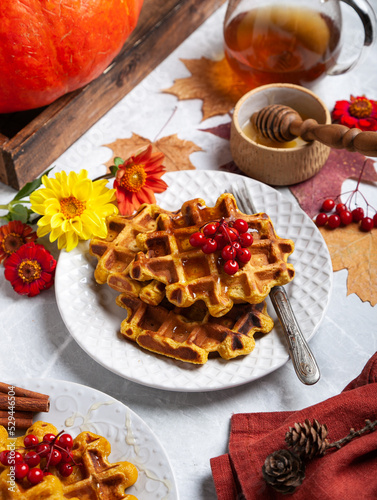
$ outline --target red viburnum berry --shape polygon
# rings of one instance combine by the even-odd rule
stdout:
[[[246,233],[248,230],[248,225],[246,221],[242,219],[238,219],[234,222],[233,227],[240,233]]]
[[[218,221],[214,223],[210,223],[206,224],[203,228],[203,234],[207,237],[209,237],[215,235],[218,229],[219,225]]]
[[[216,240],[208,237],[202,246],[202,250],[205,254],[209,254],[214,253],[217,249],[217,245]]]
[[[206,238],[204,234],[200,232],[196,232],[192,234],[189,239],[190,244],[194,247],[201,247],[204,243],[206,240]]]
[[[250,251],[246,248],[241,248],[241,249],[237,251],[237,258],[241,263],[245,264],[250,261],[251,257],[251,255]]]
[[[38,468],[32,468],[28,471],[27,476],[27,478],[29,482],[33,485],[39,484],[43,479],[44,478],[44,474],[42,470]]]
[[[32,434],[29,434],[25,436],[24,441],[24,446],[27,448],[36,446],[39,444],[39,440],[36,436]]]
[[[227,260],[224,264],[224,270],[228,275],[232,275],[236,273],[237,272],[239,268],[239,264],[234,260]]]
[[[363,208],[359,207],[358,207],[354,209],[353,209],[351,213],[352,213],[352,217],[354,222],[359,222],[364,216],[364,212]]]
[[[335,204],[334,200],[330,199],[326,199],[322,204],[322,210],[328,212],[332,210],[335,206]]]
[[[368,217],[364,217],[361,221],[360,226],[360,228],[364,231],[368,232],[372,230],[374,226],[374,223],[372,218]]]
[[[346,205],[342,203],[338,203],[336,206],[336,212],[340,215],[343,211],[347,210],[347,209]]]
[[[334,229],[340,226],[341,220],[340,221],[340,216],[336,214],[332,214],[328,219],[328,224],[330,228]]]
[[[17,463],[15,466],[15,471],[14,469],[16,481],[17,480],[20,480],[24,478],[28,474],[29,470],[29,466],[25,463]]]
[[[344,225],[350,225],[348,224],[352,223],[353,219],[351,212],[346,209],[346,210],[341,211],[340,215],[341,223]]]
[[[325,213],[319,213],[316,217],[315,221],[317,226],[320,227],[324,226],[327,222],[328,218],[328,215]]]

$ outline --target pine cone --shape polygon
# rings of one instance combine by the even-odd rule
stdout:
[[[293,429],[291,426],[286,434],[285,440],[291,451],[299,456],[303,459],[311,459],[315,456],[324,454],[329,443],[327,437],[328,431],[326,425],[321,425],[315,418],[312,425],[307,418],[303,424],[295,423]]]
[[[293,493],[297,487],[301,485],[305,477],[305,467],[301,459],[290,451],[285,449],[281,449],[270,454],[266,459],[262,469],[263,479],[278,492],[285,494]]]

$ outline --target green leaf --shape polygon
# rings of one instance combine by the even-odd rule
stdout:
[[[111,174],[115,177],[117,172],[119,169],[116,165],[112,165],[110,168],[110,170]]]
[[[38,178],[26,184],[16,195],[13,200],[20,200],[28,196],[42,185],[42,178],[44,175],[48,175],[49,173],[54,167],[53,167],[44,173]]]
[[[41,183],[40,179],[35,179],[35,180],[26,184],[16,195],[13,200],[19,200],[26,197],[30,196],[30,194],[38,188],[40,187]]]
[[[115,157],[114,160],[114,164],[117,168],[118,167],[124,163],[124,160],[123,159],[119,157]]]
[[[20,204],[18,204],[11,207],[10,212],[11,220],[18,220],[24,223],[27,223],[29,219],[30,211],[24,206]]]

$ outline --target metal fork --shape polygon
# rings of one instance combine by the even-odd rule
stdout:
[[[269,295],[280,322],[287,341],[289,353],[296,373],[300,381],[307,385],[313,385],[320,379],[320,372],[315,359],[303,335],[296,319],[286,292],[282,286],[274,286],[271,290]],[[256,208],[250,198],[250,194],[246,186],[243,183],[242,187],[238,186],[234,186],[230,192],[235,196],[238,206],[243,213],[257,213]]]

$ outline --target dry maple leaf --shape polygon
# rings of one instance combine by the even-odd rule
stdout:
[[[164,137],[153,142],[148,139],[133,133],[130,138],[118,139],[112,143],[104,145],[113,151],[114,155],[125,160],[146,148],[151,144],[153,145],[153,151],[163,153],[165,157],[163,164],[167,171],[171,171],[195,169],[189,158],[190,154],[195,152],[203,150],[194,143],[190,141],[179,139],[176,134]],[[105,164],[109,168],[113,163],[113,158]]]
[[[334,271],[348,269],[347,290],[347,295],[353,293],[357,294],[362,301],[369,301],[372,307],[377,304],[377,231],[373,230],[368,232],[361,231],[355,223],[350,225],[332,230],[326,227],[319,228],[328,246],[331,257]]]
[[[296,185],[290,187],[290,189],[298,201],[302,209],[312,218],[318,213],[325,198],[334,198],[342,192],[342,184],[347,178],[357,179],[365,161],[367,162],[362,177],[362,181],[374,182],[377,181],[377,174],[374,168],[374,161],[356,152],[350,152],[346,150],[340,150],[332,149],[328,159],[323,167],[314,177]]]
[[[230,140],[231,125],[231,122],[227,122],[216,126],[204,129],[198,129],[201,131],[211,133],[216,136],[227,140]]]
[[[162,92],[173,94],[180,100],[193,99],[201,99],[203,102],[202,106],[203,120],[214,116],[228,113],[235,105],[238,100],[250,89],[231,69],[225,58],[216,61],[203,57],[200,59],[180,59],[191,73],[191,77],[181,78],[176,80],[172,87],[164,90]]]

